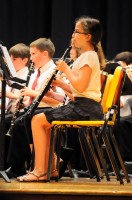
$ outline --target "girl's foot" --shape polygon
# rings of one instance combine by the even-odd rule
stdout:
[[[17,180],[20,182],[44,182],[47,178],[47,173],[44,173],[38,174],[33,171],[31,172],[30,172],[27,174],[23,176],[17,177]]]

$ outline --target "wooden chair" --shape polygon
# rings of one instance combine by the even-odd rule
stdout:
[[[104,143],[106,148],[107,153],[114,171],[117,177],[117,181],[118,179],[122,185],[123,181],[123,179],[122,179],[117,161],[113,151],[113,146],[118,158],[121,166],[124,172],[127,182],[129,182],[128,174],[127,173],[115,139],[114,135],[112,131],[113,127],[114,126],[117,113],[118,104],[122,87],[124,82],[125,74],[121,67],[117,67],[112,78],[112,75],[108,76],[109,78],[108,82],[106,82],[106,86],[110,79],[110,84],[107,85],[109,86],[105,91],[104,89],[104,94],[102,98],[102,103],[105,114],[104,115],[104,120],[92,121],[53,121],[52,123],[51,140],[49,154],[48,172],[48,176],[47,178],[49,182],[50,180],[51,164],[54,134],[58,134],[58,151],[57,149],[58,162],[56,163],[59,163],[60,154],[61,138],[61,133],[62,129],[70,127],[78,128],[78,133],[79,139],[87,166],[90,173],[91,178],[92,176],[93,170],[91,169],[94,169],[97,180],[98,181],[100,181],[101,176],[102,178],[102,173],[101,173],[99,161],[95,151],[97,150],[98,154],[102,155],[101,149],[98,142],[96,135],[100,137]],[[104,162],[104,158],[102,156],[101,161],[102,164],[107,176],[107,180],[110,180],[108,175],[106,169]],[[111,145],[107,132],[107,128],[111,129],[110,130],[110,134],[109,135],[111,139],[111,141],[113,145]],[[99,134],[95,131],[99,129],[98,128],[101,130]],[[91,138],[91,136],[94,141],[94,147],[92,142]],[[56,168],[59,168],[58,164]],[[88,130],[92,130],[92,132],[90,131]]]

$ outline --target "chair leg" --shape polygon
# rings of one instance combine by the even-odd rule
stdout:
[[[124,183],[122,177],[120,173],[119,166],[118,165],[112,149],[112,147],[109,140],[108,136],[106,132],[106,128],[104,125],[102,132],[102,138],[106,147],[106,150],[111,163],[113,169],[117,177],[117,180],[119,180],[121,185],[122,184]]]
[[[57,162],[57,170],[59,173],[59,164],[60,160],[61,148],[62,134],[63,127],[61,126],[59,127],[57,127],[56,136],[56,141],[57,139],[56,144],[56,148]]]
[[[110,137],[115,150],[118,158],[123,171],[124,171],[124,174],[127,182],[130,182],[130,179],[129,179],[127,171],[125,167],[124,162],[120,153],[117,142],[116,141],[113,131],[113,128],[111,128],[110,131]]]
[[[34,145],[32,145],[32,148],[31,153],[32,151],[31,155],[31,159],[30,164],[29,171],[32,171],[34,168],[34,164],[35,154],[34,149]]]
[[[92,179],[93,177],[93,173],[95,173],[98,183],[100,181],[100,177],[98,169],[95,161],[93,157],[93,154],[92,149],[90,145],[87,140],[86,135],[85,128],[80,128],[79,131],[79,139],[82,150],[86,164],[86,166],[87,166],[91,176]]]
[[[92,141],[91,133],[91,129],[87,128],[85,128],[85,131],[87,142],[89,146],[91,153],[93,161],[95,164],[96,169],[97,173],[97,177],[100,176],[98,177],[103,178],[103,176],[99,161],[95,151],[95,148]]]
[[[101,137],[100,136],[98,133],[98,129],[96,132],[96,127],[92,127],[91,130],[92,128],[92,138],[95,146],[97,150],[98,155],[98,159],[99,158],[104,171],[106,176],[107,181],[110,181],[110,179],[107,168],[106,162],[103,155],[102,149],[100,145],[97,137]]]
[[[82,129],[78,129],[78,137],[80,144],[81,148],[84,158],[87,168],[88,172],[89,170],[89,174],[90,178],[93,178],[94,177],[94,173],[93,168],[91,164],[91,160],[89,159],[91,159],[90,152],[88,146],[87,147],[82,136],[83,132]]]
[[[68,130],[70,130],[70,127],[68,127],[64,125],[61,127],[63,127],[61,132],[62,136],[61,137],[61,141],[63,148],[63,153],[66,155],[62,155],[62,153],[61,152],[61,156],[63,156],[64,159],[63,160],[64,163],[62,164],[65,165],[65,169],[64,168],[64,166],[61,167],[59,171],[60,171],[60,178],[64,173],[64,171],[66,168],[68,169],[69,175],[71,178],[76,178],[77,176],[77,175],[72,169],[71,160],[71,156],[74,154],[72,154],[74,150],[75,149],[69,148],[68,147],[68,134],[70,134],[71,132],[69,133]],[[65,149],[65,153],[64,151]]]
[[[52,162],[52,158],[53,154],[52,156],[54,144],[54,136],[55,132],[54,134],[55,128],[55,127],[54,125],[51,129],[50,143],[49,152],[48,166],[47,173],[47,182],[50,182],[51,170]]]
[[[64,126],[62,137],[62,146],[63,144],[64,148],[68,148],[68,130],[67,132],[68,129],[69,128]],[[67,168],[69,172],[69,175],[72,179],[74,176],[72,172],[72,167],[70,162],[70,158],[69,161],[67,163]]]

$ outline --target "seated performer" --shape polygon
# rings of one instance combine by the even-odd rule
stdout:
[[[98,43],[100,43],[102,34],[101,25],[99,20],[85,16],[76,20],[75,30],[72,35],[75,47],[80,48],[81,50],[81,55],[76,59],[71,70],[65,62],[65,61],[60,60],[56,62],[57,66],[56,69],[60,71],[65,74],[70,83],[70,85],[63,82],[56,81],[60,87],[72,93],[74,97],[74,101],[70,101],[67,105],[61,106],[57,108],[52,108],[41,113],[33,116],[31,125],[32,127],[32,131],[34,147],[35,155],[35,163],[33,171],[32,171],[25,175],[17,178],[18,181],[30,182],[35,181],[45,181],[47,178],[47,172],[49,149],[51,122],[54,120],[73,120],[88,119],[86,120],[102,119],[103,117],[102,108],[100,102],[101,98],[100,85],[100,65],[98,55]],[[58,174],[56,170],[56,161],[53,155],[51,179],[55,179]]]
[[[7,170],[9,177],[15,177],[24,173],[22,172],[25,171],[25,164],[24,164],[27,159],[27,155],[30,155],[28,150],[29,148],[29,143],[31,143],[32,143],[32,141],[31,134],[32,136],[31,127],[31,123],[30,118],[26,118],[24,126],[24,130],[22,130],[22,134],[18,133],[17,129],[18,130],[21,129],[22,124],[21,123],[18,118],[16,121],[12,131],[12,137],[11,141],[12,145],[10,145],[10,149],[8,158],[11,157],[11,159],[10,164],[13,166]],[[63,105],[68,103],[70,99],[73,100],[72,94],[67,92],[68,91],[64,91],[58,87],[57,87],[54,85],[46,95],[44,98],[50,97],[51,98],[57,100],[57,104],[58,102],[62,103],[59,105]],[[70,149],[67,150],[63,149],[63,157],[68,158],[70,153]],[[74,59],[77,55],[77,53],[78,51],[73,50],[73,46],[70,52],[73,52],[71,58]],[[66,81],[66,79],[64,76],[64,74],[60,74],[59,77],[61,81]],[[26,132],[29,138],[30,135],[30,142],[26,139],[23,139],[26,137],[25,132]],[[40,108],[38,108],[40,109],[35,112],[41,112]],[[22,95],[24,95],[23,90],[20,91],[22,91]],[[18,150],[17,151],[17,146],[19,146]],[[66,159],[65,160],[65,167],[66,165]],[[30,160],[30,156],[28,156],[29,158],[29,162]],[[25,147],[24,150],[23,152],[23,147]],[[17,139],[17,144],[16,141],[16,137]],[[64,166],[63,164],[63,168],[64,170]],[[16,134],[14,133],[15,131],[16,133]],[[19,164],[19,165],[17,164],[18,162]],[[75,54],[76,52],[76,56]],[[17,133],[17,137],[16,135]]]
[[[0,69],[0,115],[1,113],[1,97],[2,85],[3,73],[2,69],[1,71]]]
[[[120,103],[121,108],[120,111],[120,115],[121,117],[126,116],[131,114],[131,109],[130,105],[131,107],[132,97],[132,92],[131,81],[128,75],[128,72],[127,74],[122,91],[120,102],[121,104]],[[112,62],[108,62],[108,64],[106,66],[105,71],[107,71],[109,73],[113,74],[114,71],[117,66],[119,65],[124,69],[126,69],[128,65],[130,65],[132,62],[132,53],[127,51],[123,52],[122,52],[115,55],[115,57],[114,57]]]
[[[29,61],[30,55],[29,48],[28,46],[22,43],[19,43],[13,46],[9,49],[9,53],[13,64],[17,74],[18,78],[25,79],[28,73],[28,66],[27,68]],[[6,122],[5,128],[5,132],[7,132],[10,126],[11,121],[13,113],[15,109],[16,105],[15,101],[19,98],[20,90],[19,90],[15,88],[9,87],[7,84],[6,86],[6,102],[6,107],[5,124]],[[6,160],[8,149],[10,139],[11,138],[7,137],[5,139],[5,160]],[[6,163],[5,164],[6,166]]]
[[[118,113],[120,114],[118,118],[117,119],[116,124],[114,128],[115,135],[118,143],[121,154],[124,160],[132,160],[132,157],[129,155],[132,155],[131,142],[131,126],[128,125],[129,118],[131,118],[131,112],[132,106],[131,108],[132,98],[132,84],[130,78],[129,79],[130,74],[129,71],[126,75],[125,81],[122,90],[120,101],[120,108]],[[132,62],[132,53],[127,51],[116,54],[115,57],[113,59],[114,62],[111,63],[111,62],[106,65],[105,71],[107,71],[109,73],[113,73],[116,67],[119,65],[127,72],[128,65],[129,66]],[[108,165],[111,171],[111,166],[108,159]],[[112,174],[114,175],[113,171]]]
[[[131,81],[129,77],[128,73],[127,73],[125,81],[122,92],[120,101],[121,103],[120,116],[123,117],[129,115],[131,115],[131,110],[132,106],[131,108],[132,100],[132,86]],[[122,52],[116,55],[114,59],[116,61],[114,62],[119,62],[122,67],[127,71],[128,65],[132,64],[132,53],[127,51],[123,52]]]
[[[17,74],[18,78],[25,79],[26,75],[27,77],[28,70],[27,66],[29,61],[30,55],[29,51],[29,47],[26,45],[22,43],[19,43],[13,46],[9,49],[9,53],[13,64]],[[15,100],[18,99],[19,95],[19,90],[14,88],[11,88],[11,87],[7,85],[6,88],[6,98],[7,100],[6,107],[7,105],[6,109],[8,107],[8,103],[11,99],[12,100],[11,103],[12,103],[9,111],[7,114],[12,113],[14,110],[15,104]]]
[[[117,135],[118,141],[117,139],[119,147],[119,148],[121,152],[123,159],[124,159],[126,168],[130,177],[132,177],[132,144],[131,146],[132,142],[132,136],[131,132],[132,128],[132,111],[131,114],[128,115],[120,118],[119,130],[119,132],[117,128],[116,131]],[[127,74],[130,79],[132,78],[132,65],[127,66],[130,67],[126,70],[127,72]],[[131,87],[132,89],[132,84]]]
[[[31,61],[34,63],[35,71],[31,76],[28,87],[24,87],[24,88],[20,90],[22,96],[27,99],[23,101],[23,102],[25,106],[29,105],[40,92],[47,82],[49,76],[53,73],[55,66],[55,65],[52,59],[55,51],[55,49],[54,45],[50,39],[44,38],[39,38],[31,43],[30,46]],[[26,130],[24,124],[20,121],[21,117],[18,117],[15,121],[12,129],[11,134],[9,149],[7,159],[7,165],[12,167],[10,169],[9,167],[6,171],[9,177],[15,177],[19,175],[21,175],[26,172],[25,163],[26,160],[30,162],[31,151],[30,148],[29,144],[32,143],[32,133],[30,133],[26,134]],[[55,107],[59,105],[61,103],[58,100],[45,96],[39,104],[38,110],[35,112],[40,112],[40,108],[46,109],[50,107]],[[37,69],[40,69],[40,75],[37,80],[37,83],[36,80],[37,74],[39,70]],[[30,126],[30,119],[28,119],[27,122],[27,126]],[[6,122],[6,128],[8,125],[8,129],[10,124]],[[23,113],[23,112],[19,113],[22,117]],[[34,88],[34,83],[36,83],[36,85]]]

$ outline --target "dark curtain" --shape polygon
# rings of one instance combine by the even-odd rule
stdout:
[[[29,0],[1,0],[0,3],[1,12],[0,13],[0,42],[1,40],[8,49],[13,45],[17,43],[22,42],[28,44],[36,39],[42,37],[46,37],[51,38],[55,45],[56,49],[55,57],[61,57],[65,50],[69,45],[72,33],[74,29],[74,20],[82,15],[86,15],[91,16],[97,18],[102,22],[103,32],[102,44],[106,58],[111,59],[118,53],[124,51],[132,51],[132,27],[131,0],[70,0],[35,0],[37,1]]]

